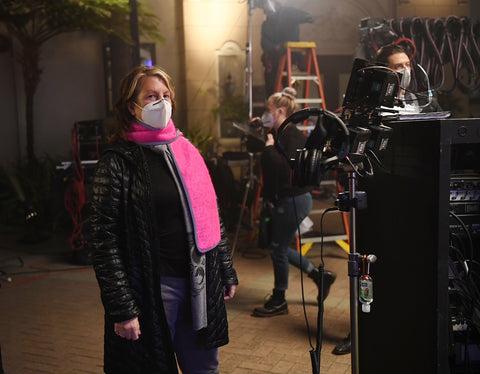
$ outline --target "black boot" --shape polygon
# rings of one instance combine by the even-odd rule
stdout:
[[[341,341],[334,349],[332,352],[332,353],[336,355],[340,355],[349,354],[351,351],[351,341],[350,334],[348,334],[348,336]]]
[[[326,270],[325,269],[323,276],[323,301],[326,299],[329,293],[331,285],[333,284],[336,279],[336,274],[330,271]],[[315,268],[309,273],[308,272],[308,277],[312,279],[317,285],[319,287],[321,287],[321,282],[319,269]]]
[[[287,303],[285,299],[285,291],[273,289],[273,295],[269,299],[264,305],[264,307],[259,307],[255,308],[252,315],[258,317],[270,317],[278,315],[288,314],[288,307]]]

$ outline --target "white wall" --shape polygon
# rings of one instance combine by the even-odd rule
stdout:
[[[86,120],[101,119],[105,116],[105,104],[103,64],[103,45],[101,37],[95,33],[83,33],[79,32],[60,35],[46,43],[43,49],[42,59],[45,63],[41,81],[38,88],[34,109],[35,113],[36,155],[41,156],[45,152],[55,155],[68,155],[72,150],[71,133],[74,122]]]
[[[186,61],[186,68],[187,102],[189,107],[188,120],[190,125],[210,126],[214,118],[211,112],[217,105],[218,91],[216,55],[226,41],[234,41],[241,46],[245,46],[247,38],[247,26],[248,2],[234,1],[196,1],[184,0],[185,51]]]
[[[64,159],[70,159],[72,151],[71,131],[75,121],[101,118],[105,116],[104,78],[103,71],[102,40],[97,33],[76,32],[58,36],[46,42],[42,48],[40,66],[43,71],[37,91],[34,98],[34,144],[36,156],[42,157],[46,154]],[[2,164],[13,162],[26,155],[25,99],[21,69],[17,62],[13,63],[2,54],[0,58],[1,75],[0,100],[3,116],[3,124],[1,128],[1,146],[0,151]],[[18,53],[19,45],[14,42],[13,53]]]

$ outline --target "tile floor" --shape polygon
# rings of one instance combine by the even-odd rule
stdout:
[[[76,266],[70,262],[71,252],[67,235],[57,235],[40,244],[21,244],[15,232],[4,229],[0,233],[0,270],[6,271],[12,279],[9,283],[3,275],[1,279],[0,298],[0,344],[5,374],[53,374],[102,373],[103,335],[103,312],[93,271],[90,266]],[[247,242],[245,233],[241,229],[234,259],[240,282],[236,298],[228,303],[230,330],[230,344],[220,349],[220,370],[221,374],[312,373],[310,351],[316,342],[317,310],[316,302],[317,288],[309,278],[303,277],[305,312],[302,301],[301,275],[297,269],[291,268],[289,289],[287,295],[290,314],[271,318],[258,318],[250,316],[254,307],[261,305],[273,287],[273,278],[271,262],[267,251],[258,249]],[[325,303],[321,373],[336,374],[346,374],[351,372],[350,355],[337,356],[330,353],[339,340],[346,336],[349,330],[349,297],[346,252],[333,242],[324,245],[324,259],[326,268],[336,272],[338,276]],[[320,243],[315,243],[307,255],[317,266],[320,261]]]

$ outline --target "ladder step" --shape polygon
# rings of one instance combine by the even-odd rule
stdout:
[[[297,71],[295,71],[293,75],[292,73],[292,78],[300,79],[305,80],[309,79],[312,80],[317,79],[317,76],[315,75],[307,75],[307,72]],[[288,72],[287,71],[283,71],[282,74],[284,76],[288,76]]]
[[[341,240],[348,240],[348,236],[346,235],[326,235],[323,237],[319,236],[315,237],[303,237],[303,235],[301,239],[302,243],[313,243],[320,242],[324,241],[325,242]]]
[[[318,81],[318,79],[316,75],[293,75],[291,76],[292,80],[307,80]]]
[[[297,103],[304,104],[312,104],[319,103],[319,104],[323,103],[323,99],[319,98],[297,98],[296,101]]]
[[[315,42],[311,42],[303,41],[296,42],[288,41],[290,42],[286,42],[285,45],[288,48],[296,48],[303,49],[312,48],[316,48],[316,44]]]

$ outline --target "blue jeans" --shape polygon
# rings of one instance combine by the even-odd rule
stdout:
[[[275,206],[272,218],[272,238],[270,246],[270,252],[274,269],[274,286],[276,290],[288,290],[289,268],[290,263],[306,273],[310,273],[315,267],[308,259],[303,256],[290,246],[298,232],[298,227],[303,219],[308,215],[312,208],[312,197],[310,193],[307,193],[293,197],[286,197],[281,199]]]
[[[193,330],[191,318],[190,298],[188,280],[185,278],[161,277],[161,285],[162,299],[171,335],[178,364],[183,374],[218,374],[218,349],[205,349],[196,344],[198,340],[197,332]]]

